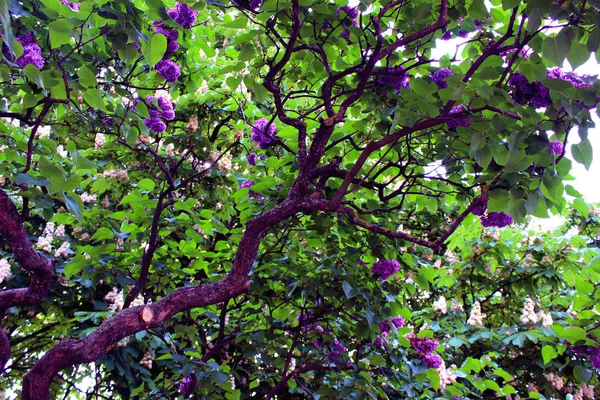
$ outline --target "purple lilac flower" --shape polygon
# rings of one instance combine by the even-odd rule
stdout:
[[[409,336],[410,345],[422,358],[426,355],[434,352],[439,346],[439,342],[433,338],[421,337],[414,334]]]
[[[527,78],[517,71],[511,77],[508,82],[514,89],[511,93],[511,95],[516,102],[520,104],[528,104],[537,107],[546,107],[552,104],[552,101],[549,95],[549,90],[541,83],[537,81],[530,83]]]
[[[476,206],[472,209],[471,213],[475,215],[482,216],[484,215],[487,209],[487,200],[488,202],[487,196],[480,195],[475,197],[473,203],[476,203]]]
[[[574,73],[563,72],[560,68],[555,68],[550,70],[549,70],[547,74],[547,78],[552,79],[560,79],[571,83],[577,88],[579,88],[591,86],[591,83],[584,82],[581,78],[585,78],[585,76],[581,77]]]
[[[256,12],[261,6],[263,2],[263,0],[252,0],[250,3],[250,9]]]
[[[387,280],[391,276],[399,271],[400,265],[398,261],[394,260],[382,260],[374,263],[372,269],[372,274],[379,277],[380,280]]]
[[[381,335],[385,338],[391,332],[391,328],[390,323],[397,329],[402,327],[403,325],[404,327],[404,319],[401,317],[392,317],[392,318],[380,322],[379,324]]]
[[[344,6],[339,8],[338,9],[336,13],[336,17],[340,17],[340,11],[344,11],[349,18],[353,21],[353,25],[358,28],[358,10],[356,7]]]
[[[381,87],[394,89],[398,94],[402,88],[410,89],[410,84],[408,80],[409,76],[404,67],[399,66],[397,67],[388,68],[379,72],[377,77],[376,84]]]
[[[275,124],[269,122],[266,118],[261,118],[255,122],[251,129],[252,133],[251,137],[258,145],[262,149],[266,149],[271,146],[277,143],[279,139],[277,135],[277,128]]]
[[[185,29],[190,29],[194,24],[199,13],[199,11],[194,10],[186,4],[176,3],[176,6],[167,12],[171,18]]]
[[[61,3],[69,7],[74,11],[78,12],[80,8],[81,4],[79,3],[74,3],[67,0],[61,0]]]
[[[442,68],[435,71],[430,75],[433,81],[438,87],[438,89],[449,88],[449,86],[445,79],[450,76],[454,75],[454,73],[448,68]]]
[[[343,353],[347,352],[347,348],[343,345],[336,339],[333,342],[330,347],[331,350],[328,356],[328,359],[332,362],[338,366],[342,365],[344,364],[343,359],[344,358]]]
[[[143,121],[146,127],[150,130],[157,133],[161,133],[165,131],[166,130],[166,126],[165,122],[161,119],[157,117],[152,117],[150,118],[144,119]]]
[[[155,68],[162,77],[168,82],[176,82],[180,75],[181,74],[180,67],[177,63],[171,60],[166,59],[160,61],[156,64]]]
[[[250,181],[245,181],[245,182],[238,186],[238,190],[245,188],[248,188],[253,186],[254,184],[254,182]]]
[[[198,386],[198,382],[196,378],[194,373],[192,372],[190,376],[182,378],[181,383],[179,386],[179,391],[183,394],[183,398],[185,398],[189,397]]]
[[[309,319],[312,318],[313,314],[311,310],[307,310],[306,312],[303,312],[299,314],[296,318],[300,327],[306,325]]]
[[[462,30],[459,30],[458,35],[459,38],[467,38],[468,36],[468,32],[464,30],[460,29]]]
[[[172,29],[165,25],[163,21],[155,21],[151,24],[155,27],[155,33],[164,35],[167,39],[167,45],[166,54],[171,54],[178,50],[180,47],[179,43],[177,42],[179,33],[176,29]]]
[[[457,116],[445,122],[450,129],[454,130],[459,126],[467,127],[470,126],[470,123],[467,116],[464,116],[460,115],[462,116]],[[450,116],[454,114],[462,114],[462,107],[463,106],[459,105],[451,109],[448,115]]]
[[[387,342],[381,335],[377,335],[377,336],[374,343],[375,346],[379,346],[386,347],[388,343]]]
[[[146,101],[149,105],[148,109],[151,117],[161,117],[166,120],[173,120],[175,117],[175,115],[172,102],[162,97],[146,96]],[[156,98],[157,100],[158,108],[152,103]]]
[[[367,264],[361,260],[359,260],[361,259],[357,260],[357,265],[364,266],[368,265]]]
[[[487,214],[487,216],[481,216],[481,224],[485,227],[497,227],[501,228],[510,225],[514,223],[512,216],[505,212],[501,211],[499,212],[492,212]]]
[[[549,145],[548,147],[551,153],[558,155],[560,155],[562,154],[564,149],[563,147],[563,143],[560,141],[552,141]]]
[[[345,39],[348,44],[350,44],[350,33],[349,29],[345,27],[341,34],[340,33],[339,37]]]
[[[442,358],[437,354],[433,354],[431,353],[429,354],[425,354],[421,359],[425,365],[429,368],[433,368],[436,369],[440,368],[443,362]]]
[[[322,26],[322,30],[328,30],[332,28],[332,25],[327,21],[325,21]]]
[[[251,154],[247,156],[248,164],[252,166],[256,166],[256,162],[257,156],[260,160],[264,160],[265,156],[263,154],[259,155],[255,153],[251,153]]]
[[[452,32],[450,31],[446,31],[442,37],[439,39],[446,41],[451,39],[452,37]]]
[[[39,69],[42,69],[44,65],[44,60],[42,57],[42,53],[41,48],[35,41],[35,37],[31,34],[26,34],[16,38],[17,41],[22,45],[23,49],[23,54],[21,57],[17,58],[16,62],[20,68],[25,68],[25,65],[32,64]]]

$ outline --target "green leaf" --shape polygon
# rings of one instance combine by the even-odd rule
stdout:
[[[580,365],[576,365],[573,370],[573,376],[579,381],[584,383],[588,383],[592,377],[593,375],[592,371],[591,370]]]
[[[91,107],[105,111],[106,110],[102,96],[101,92],[95,88],[88,88],[83,95],[84,99]]]
[[[84,65],[80,67],[78,72],[79,80],[80,84],[84,87],[96,87],[97,85],[96,75],[89,68]]]
[[[519,6],[520,2],[519,0],[502,0],[502,8],[505,10],[512,9],[518,6]]]
[[[533,8],[529,14],[528,17],[528,24],[526,29],[528,33],[532,33],[536,31],[541,25],[541,16],[542,14],[540,9],[538,8]]]
[[[72,157],[74,166],[77,170],[84,169],[96,169],[97,165],[93,162],[83,156],[79,151],[75,150],[74,150],[70,152],[70,153]]]
[[[571,41],[562,31],[554,37],[549,37],[544,40],[542,44],[542,50],[543,56],[551,61],[555,65],[561,67],[565,59],[568,55],[571,49]]]
[[[104,227],[100,227],[91,238],[91,240],[95,240],[99,241],[102,240],[111,239],[114,237],[114,233],[111,229]]]
[[[549,363],[550,361],[558,356],[558,354],[554,348],[554,347],[548,345],[544,345],[542,349],[542,354],[543,360],[545,365]]]
[[[151,68],[162,59],[166,51],[167,47],[167,39],[164,35],[160,34],[152,35],[149,41],[142,46],[142,52],[146,61],[148,62]]]
[[[71,35],[73,32],[73,26],[68,20],[63,18],[52,22],[47,26],[50,30],[50,38],[51,48],[55,49],[63,45],[71,42]]]
[[[489,12],[488,11],[483,0],[473,0],[472,4],[471,5],[468,9],[468,11],[469,15],[473,18],[477,18],[479,19],[486,18]]]
[[[342,285],[343,289],[347,299],[350,299],[356,296],[359,292],[360,291],[355,288],[354,288],[346,281],[344,281]]]
[[[582,44],[576,42],[572,44],[572,47],[567,58],[572,68],[575,69],[584,64],[588,61],[591,55],[586,46]]]
[[[27,64],[23,70],[23,72],[27,78],[38,86],[47,94],[47,92],[44,85],[44,80],[41,72],[32,64]]]
[[[561,335],[561,337],[567,340],[572,344],[574,344],[579,341],[585,340],[586,338],[586,331],[583,329],[579,327],[567,327],[569,328],[565,328]]]
[[[75,216],[80,223],[82,222],[83,212],[84,206],[82,201],[79,195],[74,193],[67,195],[63,192],[63,199],[68,211]]]
[[[574,159],[585,166],[586,170],[589,170],[591,163],[593,159],[593,151],[592,146],[589,139],[584,139],[578,144],[572,145],[571,150]]]

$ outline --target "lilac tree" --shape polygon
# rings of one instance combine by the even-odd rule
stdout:
[[[598,53],[600,42],[597,5],[583,1],[450,1],[396,0],[353,4],[305,0],[212,2],[1,0],[3,102],[0,111],[0,283],[2,391],[25,399],[74,398],[430,398],[534,396],[592,398],[598,364],[598,316],[594,301],[600,270],[596,240],[598,214],[567,184],[571,163],[564,150],[569,145],[575,161],[589,167],[593,153],[587,136],[600,94],[596,78],[562,70],[566,62],[576,68]],[[549,212],[571,215],[566,227],[579,230],[550,235],[523,229],[528,215],[547,217]],[[568,209],[565,193],[576,198]]]

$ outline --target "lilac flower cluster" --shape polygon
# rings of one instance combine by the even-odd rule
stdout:
[[[394,260],[382,260],[374,263],[372,269],[372,274],[379,277],[380,280],[385,281],[391,276],[399,271],[400,265],[398,261]]]
[[[258,145],[262,149],[266,149],[272,146],[278,142],[279,138],[277,135],[277,128],[275,124],[270,122],[266,118],[261,118],[255,122],[251,129],[252,133],[251,137]]]
[[[391,331],[390,323],[397,329],[403,327],[405,322],[402,317],[393,317],[389,319],[379,322],[380,334],[376,338],[374,345],[378,346],[386,346],[387,344],[386,340],[385,340]]]
[[[254,183],[253,181],[246,181],[244,182],[238,186],[238,190],[251,187],[255,184]],[[251,190],[250,189],[248,193],[251,198],[254,198],[260,200],[264,199],[265,198],[261,195]]]
[[[548,88],[538,81],[530,83],[524,75],[517,71],[511,77],[508,82],[513,87],[513,91],[511,93],[512,98],[519,104],[527,104],[537,108],[546,107],[552,104]]]
[[[449,86],[445,79],[450,76],[454,75],[454,73],[448,68],[442,68],[435,71],[430,75],[433,82],[437,85],[439,90],[440,89],[449,88]]]
[[[166,123],[162,120],[173,120],[175,117],[173,106],[171,102],[165,98],[152,96],[147,96],[146,101],[148,104],[148,110],[150,117],[143,120],[146,127],[153,132],[160,133],[164,132],[166,128]],[[156,97],[158,107],[152,104]]]
[[[563,153],[564,147],[562,142],[560,141],[551,141],[548,147],[551,154],[560,155]]]
[[[345,27],[341,34],[340,33],[339,37],[346,40],[347,44],[350,44],[350,32],[348,28],[346,27]]]
[[[440,39],[444,41],[450,40],[452,37],[452,32],[448,30],[444,34]]]
[[[265,158],[266,157],[262,154],[258,155],[257,153],[250,153],[247,158],[248,164],[252,166],[256,166],[256,159],[259,158],[260,160],[264,160]]]
[[[252,0],[250,3],[250,9],[253,11],[257,12],[258,10],[261,6],[263,2],[263,0]]]
[[[505,212],[502,211],[498,212],[493,212],[489,213],[485,216],[481,216],[481,224],[485,227],[498,227],[500,228],[511,225],[515,222],[514,221],[511,215]]]
[[[593,367],[600,369],[600,347],[584,346],[569,346],[570,350],[576,355],[581,356],[587,356]]]
[[[17,64],[18,64],[20,68],[25,68],[25,65],[32,64],[39,69],[42,69],[44,65],[44,60],[42,57],[42,52],[41,48],[35,41],[33,34],[26,34],[16,38],[17,41],[22,45],[23,49],[23,55],[15,60]]]
[[[380,87],[386,88],[390,88],[394,89],[398,94],[402,88],[410,89],[409,76],[404,67],[400,66],[385,69],[380,71],[377,76],[376,85]]]
[[[61,0],[61,4],[65,5],[69,7],[74,11],[78,12],[81,6],[81,4],[79,3],[74,3],[67,0]]]
[[[473,203],[477,205],[471,210],[472,214],[479,216],[484,216],[487,209],[487,204],[488,200],[487,195],[480,195],[475,197]]]
[[[433,368],[437,369],[441,366],[443,362],[440,356],[432,353],[439,347],[439,342],[432,338],[424,338],[413,334],[409,336],[410,345],[421,358],[422,362],[426,364],[428,368]]]
[[[178,50],[181,47],[177,41],[179,36],[179,32],[175,29],[170,28],[162,21],[155,21],[151,24],[155,27],[155,33],[161,34],[165,36],[167,40],[167,45],[166,54],[171,54]]]
[[[336,17],[340,18],[340,11],[344,11],[348,17],[352,20],[354,26],[357,27],[359,26],[358,21],[358,10],[356,7],[344,6],[339,8],[338,9],[336,13]]]
[[[194,10],[186,4],[181,3],[177,3],[175,7],[167,11],[168,15],[176,22],[184,28],[189,29],[193,26],[199,13],[199,11]]]
[[[458,105],[450,110],[448,116],[457,115],[456,116],[446,122],[447,126],[452,130],[456,130],[457,127],[461,126],[465,127],[469,127],[470,123],[467,116],[458,115],[458,114],[462,114],[462,106]]]
[[[593,84],[590,82],[584,82],[582,77],[579,76],[574,73],[568,73],[563,71],[559,68],[553,68],[547,72],[546,78],[551,79],[558,79],[572,83],[576,88],[583,88],[591,86]]]
[[[181,74],[180,66],[175,62],[171,60],[167,59],[163,59],[156,64],[155,68],[162,77],[168,82],[176,82]]]
[[[183,394],[183,398],[185,398],[189,397],[198,386],[198,382],[193,372],[190,376],[182,378],[181,383],[179,386],[179,392]]]
[[[333,342],[330,346],[330,352],[328,356],[329,361],[333,363],[337,366],[344,365],[348,365],[344,361],[344,355],[347,351],[347,348],[343,345],[335,338]]]

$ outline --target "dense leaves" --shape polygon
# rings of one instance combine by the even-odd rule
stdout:
[[[292,398],[594,398],[600,364],[597,281],[600,277],[599,210],[577,198],[568,207],[565,194],[580,197],[570,184],[569,146],[574,160],[589,168],[594,153],[587,136],[600,95],[597,78],[564,71],[564,61],[577,68],[599,51],[598,4],[582,1],[403,1],[347,3],[305,0],[212,2],[0,0],[2,39],[0,130],[0,270],[2,319],[0,388],[10,398]],[[552,232],[527,228],[530,216],[547,217],[550,213],[567,217],[563,226]]]

